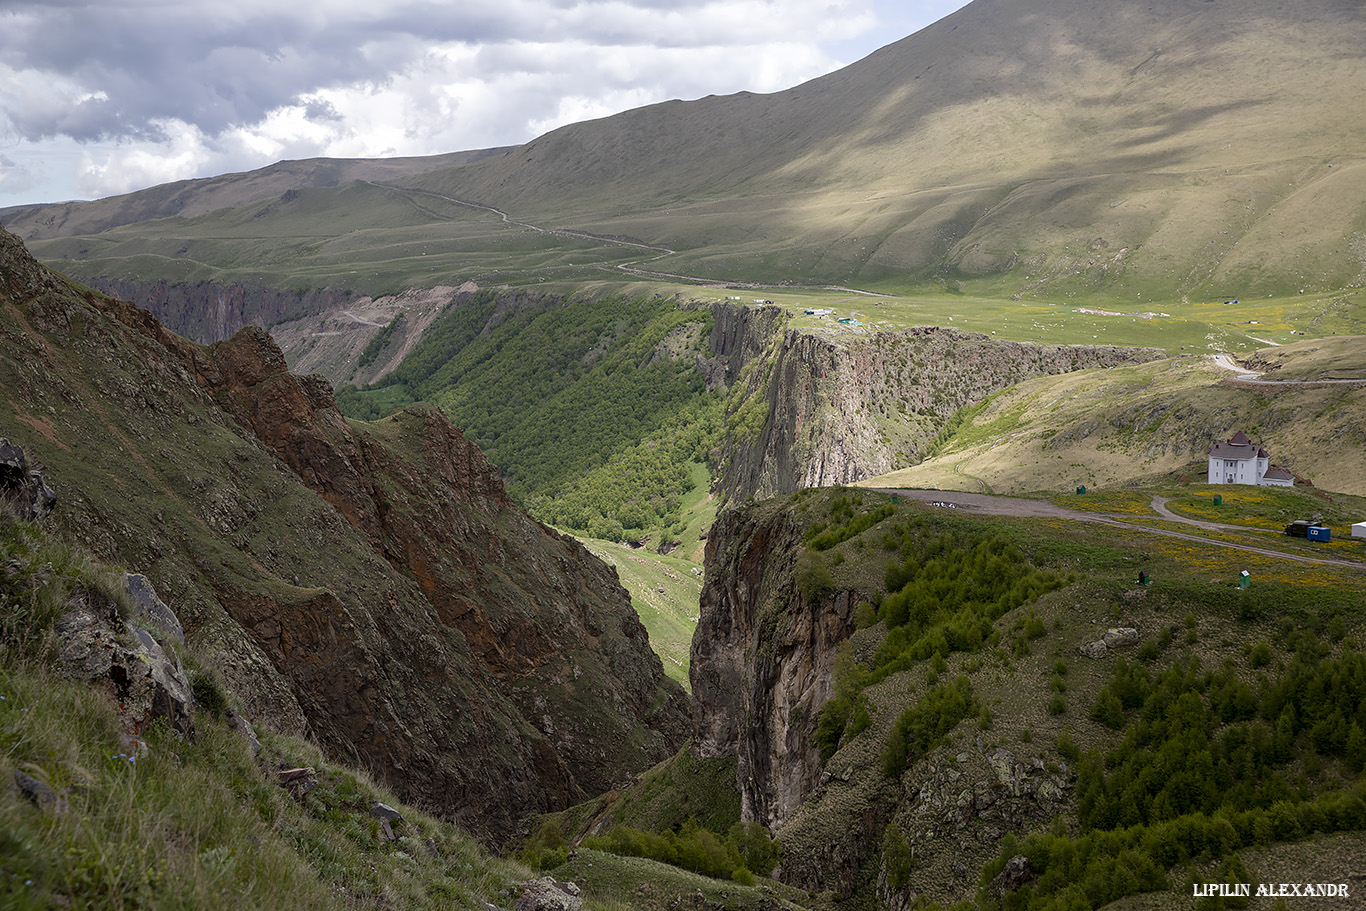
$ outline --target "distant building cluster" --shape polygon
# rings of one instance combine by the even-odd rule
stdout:
[[[1293,487],[1294,476],[1280,468],[1271,468],[1269,456],[1266,450],[1254,443],[1240,430],[1228,441],[1215,444],[1209,452],[1208,484],[1245,484],[1249,485]]]

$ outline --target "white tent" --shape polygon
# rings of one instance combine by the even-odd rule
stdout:
[[[1366,522],[1360,522],[1352,525],[1352,537],[1366,538]]]

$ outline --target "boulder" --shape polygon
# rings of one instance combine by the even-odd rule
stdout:
[[[13,773],[14,787],[26,798],[36,806],[47,812],[58,816],[65,815],[70,809],[68,802],[45,784],[17,769]]]
[[[152,628],[162,633],[180,645],[184,645],[185,638],[182,626],[177,616],[159,597],[155,589],[147,578],[140,574],[125,574],[125,587],[134,607],[134,614],[131,619],[135,624]]]
[[[17,517],[30,521],[37,521],[48,515],[57,501],[57,496],[47,485],[41,472],[30,468],[27,457],[23,449],[4,438],[0,438],[0,500],[8,505]]]
[[[1103,659],[1109,651],[1103,639],[1095,641],[1086,643],[1079,647],[1079,651],[1083,656],[1094,659]]]
[[[1103,638],[1104,645],[1110,649],[1137,645],[1139,641],[1139,636],[1137,628],[1108,628]]]
[[[150,633],[123,620],[112,600],[98,590],[81,587],[74,590],[56,627],[59,646],[58,662],[67,675],[104,693],[117,707],[125,735],[136,750],[142,747],[142,736],[154,721],[160,720],[177,732],[188,735],[193,732],[193,697],[189,679],[179,658],[167,652]]]
[[[575,883],[563,883],[546,877],[523,884],[516,906],[517,911],[579,911],[583,907],[579,889]]]

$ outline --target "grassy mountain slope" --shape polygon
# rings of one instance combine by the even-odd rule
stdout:
[[[1242,429],[1270,451],[1273,462],[1327,490],[1366,495],[1365,437],[1366,384],[1312,383],[1317,379],[1360,377],[1366,368],[1366,350],[1360,335],[1299,342],[1262,351],[1247,361],[1271,380],[1306,380],[1275,385],[1243,382],[1205,357],[1180,357],[1142,365],[1040,378],[1017,385],[962,413],[956,431],[945,438],[933,459],[859,483],[874,487],[917,487],[1014,492],[1113,486],[1167,476],[1184,475],[1201,482],[1206,477],[1208,447]]]
[[[534,297],[484,291],[455,298],[402,361],[381,380],[368,387],[342,389],[340,405],[351,416],[370,419],[420,399],[438,404],[498,465],[511,493],[545,521],[596,537],[622,541],[625,528],[638,540],[646,529],[683,527],[683,499],[701,482],[692,465],[706,462],[717,437],[722,395],[708,392],[703,366],[709,358],[710,310],[681,308],[674,300]]]
[[[237,908],[282,909],[435,908],[485,911],[518,907],[518,892],[534,874],[518,862],[497,858],[462,831],[379,788],[368,774],[326,759],[314,743],[257,726],[255,746],[227,712],[244,708],[187,652],[197,702],[191,729],[182,735],[156,724],[146,731],[142,749],[130,757],[115,707],[107,695],[62,676],[52,658],[62,649],[53,624],[73,590],[117,579],[104,596],[116,598],[124,575],[32,524],[14,521],[5,511],[0,522],[0,746],[0,905],[8,909],[97,908],[115,911]],[[655,863],[591,852],[559,878],[577,881],[586,911],[666,908],[700,893],[731,908],[773,909],[768,891],[718,882]],[[379,801],[402,815],[386,831],[371,809]],[[302,778],[282,774],[307,769]]]
[[[647,271],[733,280],[816,282],[898,289],[962,279],[989,296],[1087,294],[1117,301],[1177,299],[1184,294],[1235,297],[1348,287],[1362,280],[1363,144],[1358,110],[1363,88],[1354,56],[1366,37],[1366,15],[1350,0],[1127,1],[1102,8],[1076,0],[978,0],[944,20],[835,73],[783,92],[666,103],[563,128],[505,154],[377,186],[313,190],[287,204],[116,230],[107,237],[47,241],[39,250],[84,277],[134,268],[147,274],[220,276],[301,284],[332,281],[354,269],[356,289],[381,291],[385,280],[444,282],[497,270],[506,279],[594,280],[631,260]],[[240,254],[270,236],[298,239],[248,262]],[[361,195],[376,211],[369,227],[349,223]],[[358,245],[370,249],[351,265],[338,255]],[[609,237],[650,246],[614,246]]]
[[[189,218],[216,210],[241,206],[293,193],[307,187],[332,187],[358,180],[388,180],[474,161],[502,151],[494,149],[420,157],[379,159],[331,159],[321,158],[280,162],[258,170],[203,179],[180,181],[125,195],[90,202],[11,207],[0,211],[0,217],[11,231],[31,240],[50,237],[96,233],[126,224],[172,217]]]
[[[575,542],[544,527],[510,504],[493,466],[432,407],[412,407],[375,424],[346,422],[323,381],[290,375],[279,351],[259,328],[207,349],[168,333],[144,312],[77,287],[28,259],[14,237],[0,233],[0,423],[43,467],[64,501],[55,520],[63,532],[106,559],[144,572],[180,615],[195,652],[221,671],[253,717],[288,733],[310,733],[331,757],[366,763],[385,784],[492,837],[508,832],[526,805],[545,810],[600,790],[673,751],[686,717],[685,696],[664,674],[614,574]],[[596,736],[614,741],[611,753],[598,752]]]
[[[743,806],[771,824],[782,852],[781,880],[860,908],[915,906],[1057,909],[1115,907],[1195,907],[1190,882],[1340,881],[1366,843],[1360,625],[1366,610],[1366,564],[1355,547],[1348,566],[1312,565],[1148,534],[1140,520],[1121,530],[1053,519],[989,519],[856,491],[808,491],[727,514],[708,571],[701,628],[714,636],[693,650],[694,744],[705,756],[738,757]],[[1017,853],[1029,859],[1033,880],[1017,893],[992,888],[995,875]],[[1089,658],[1078,651],[1114,628],[1133,628],[1138,639]],[[741,662],[738,694],[727,683],[731,659]],[[1299,553],[1285,536],[1266,535],[1272,548]],[[1242,569],[1251,571],[1252,588],[1238,589]]]

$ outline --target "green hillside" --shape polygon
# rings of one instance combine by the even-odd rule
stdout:
[[[912,487],[1015,492],[1071,490],[1080,485],[1104,489],[1143,481],[1205,481],[1209,447],[1243,429],[1269,451],[1274,463],[1328,491],[1366,495],[1366,426],[1360,418],[1366,405],[1366,383],[1337,381],[1358,378],[1366,368],[1366,346],[1361,335],[1299,342],[1260,350],[1246,361],[1272,383],[1236,382],[1235,374],[1204,357],[1183,356],[1142,365],[1039,378],[1002,391],[980,405],[960,413],[955,432],[945,437],[932,459],[859,483],[870,487]]]
[[[69,215],[70,236],[28,219],[14,225],[43,257],[83,280],[105,275],[355,289],[365,293],[474,280],[482,284],[642,280],[854,287],[890,292],[936,291],[950,285],[993,300],[1096,300],[1121,308],[1167,302],[1326,293],[1356,287],[1362,279],[1363,127],[1354,112],[1365,87],[1354,54],[1366,41],[1366,15],[1346,0],[1257,0],[1236,4],[1168,0],[1097,5],[1076,0],[980,1],[837,72],[784,91],[669,102],[557,130],[515,149],[436,170],[327,187],[301,185],[274,197],[211,211],[93,231],[96,221]]]
[[[693,466],[709,461],[725,410],[722,394],[707,392],[696,362],[706,355],[705,341],[712,325],[710,310],[684,309],[669,299],[509,298],[482,291],[467,302],[450,307],[394,371],[367,388],[342,387],[337,402],[352,417],[370,420],[421,399],[439,404],[499,468],[512,495],[523,502],[542,520],[596,538],[638,540],[650,529],[683,531],[683,501],[699,485],[706,490],[706,475],[697,476]]]
[[[756,651],[746,665],[752,681],[803,674],[804,660],[784,639],[816,602],[826,618],[848,592],[857,605],[852,635],[839,646],[830,697],[812,714],[788,706],[790,722],[771,770],[685,750],[628,787],[532,824],[523,856],[561,875],[581,875],[612,852],[701,865],[739,844],[739,783],[755,773],[746,801],[792,787],[805,742],[820,745],[819,781],[772,829],[785,883],[802,885],[813,907],[962,909],[1213,908],[1192,896],[1191,884],[1209,882],[1338,882],[1366,844],[1362,657],[1357,631],[1366,615],[1366,566],[1357,547],[1332,552],[1349,566],[1315,565],[1151,534],[1145,520],[1115,497],[1098,506],[1130,522],[1099,537],[1084,523],[1046,519],[981,517],[854,490],[808,490],[743,509],[741,538],[720,543],[719,578],[757,555],[746,551],[750,537],[765,542],[765,593],[735,606],[756,611]],[[1031,876],[1017,892],[992,886],[996,874],[1017,854],[1028,859]],[[1078,647],[1102,638],[1113,626],[1134,629],[1136,639],[1089,658]],[[1275,504],[1258,519],[1241,500],[1229,513],[1263,525],[1280,521]],[[1281,535],[1261,543],[1287,555],[1309,553]],[[1175,508],[1208,519],[1208,498],[1192,498]],[[792,545],[772,546],[790,522],[801,532]],[[563,846],[595,847],[566,863]],[[761,713],[742,741],[770,723]],[[1254,581],[1243,591],[1236,580],[1245,567]]]

